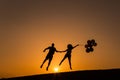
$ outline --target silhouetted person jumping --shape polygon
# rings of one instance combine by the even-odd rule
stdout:
[[[41,69],[43,65],[46,61],[47,60],[49,60],[48,65],[46,68],[47,72],[48,70],[48,69],[52,60],[54,54],[55,52],[59,52],[61,51],[57,51],[55,47],[54,48],[54,43],[52,43],[52,46],[50,46],[44,49],[43,52],[44,52],[49,49],[49,51],[45,59],[40,67]]]
[[[59,66],[60,66],[65,59],[68,58],[69,62],[70,68],[72,71],[71,62],[71,57],[72,49],[73,49],[78,46],[79,46],[79,44],[73,47],[71,44],[68,44],[67,47],[68,48],[64,51],[61,52],[66,52],[65,56],[64,57],[60,63]]]

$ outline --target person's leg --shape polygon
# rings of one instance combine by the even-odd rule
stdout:
[[[49,59],[48,65],[46,69],[48,72],[48,69],[52,60],[52,56],[50,59],[49,57]]]
[[[70,68],[72,71],[71,62],[71,55],[69,56],[68,57]]]
[[[59,66],[61,65],[63,61],[67,58],[66,54],[60,63]]]
[[[40,67],[41,69],[43,65],[46,61],[48,59],[46,58],[45,58],[45,59]]]

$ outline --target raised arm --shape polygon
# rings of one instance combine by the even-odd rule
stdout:
[[[74,48],[80,45],[78,43],[77,45],[72,48]]]

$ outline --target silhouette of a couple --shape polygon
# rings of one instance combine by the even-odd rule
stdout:
[[[72,49],[73,49],[78,46],[80,45],[78,43],[76,46],[72,46],[72,44],[68,44],[67,47],[68,48],[64,51],[60,51],[56,50],[55,46],[54,48],[54,43],[52,43],[52,45],[44,49],[43,52],[47,51],[45,50],[49,50],[49,51],[41,66],[39,67],[42,68],[44,63],[48,60],[49,60],[48,65],[46,68],[47,72],[48,70],[48,69],[52,60],[53,56],[55,52],[66,52],[66,53],[64,57],[60,63],[59,66],[60,66],[65,59],[68,58],[69,63],[70,67],[71,71],[72,70],[71,61],[71,57]]]

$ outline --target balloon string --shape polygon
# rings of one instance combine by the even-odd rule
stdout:
[[[84,46],[84,44],[79,44],[79,46]]]

